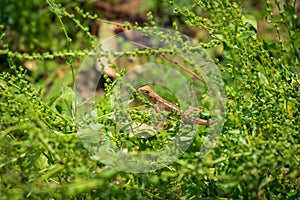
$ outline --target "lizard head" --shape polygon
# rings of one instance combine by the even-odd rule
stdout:
[[[147,85],[139,88],[138,87],[138,91],[143,94],[145,95],[149,95],[151,92],[152,91],[153,91],[150,86]]]
[[[139,88],[138,87],[138,91],[149,100],[153,102],[154,100],[155,102],[155,97],[153,96],[155,93],[150,86],[147,85]]]

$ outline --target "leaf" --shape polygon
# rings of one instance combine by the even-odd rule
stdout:
[[[223,44],[224,56],[229,60],[231,60],[232,59],[230,51],[230,47],[225,43],[227,42],[223,42]]]
[[[242,16],[242,19],[245,24],[247,24],[247,23],[251,25],[255,31],[256,33],[257,31],[257,22],[254,16],[249,14]]]
[[[48,105],[52,107],[54,109],[58,111],[58,112],[71,119],[73,119],[72,106],[74,96],[74,92],[71,88],[66,86],[62,86],[59,92],[52,97],[51,97],[49,102]]]
[[[270,52],[272,53],[276,53],[283,52],[283,50],[274,42],[269,41],[265,40],[263,40],[263,42],[265,49],[266,49]]]
[[[40,169],[44,169],[48,167],[49,166],[48,161],[48,159],[45,155],[41,154],[40,155],[38,159],[37,159],[35,163],[36,167]]]
[[[62,87],[64,87],[64,85],[71,85],[73,80],[72,77],[72,72],[70,70],[65,73],[64,73],[62,77],[56,77],[54,81],[52,83],[51,89],[48,91],[44,98],[45,98],[45,101],[49,101],[49,99],[58,94],[57,92],[61,90]]]

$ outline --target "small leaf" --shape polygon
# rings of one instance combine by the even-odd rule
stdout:
[[[66,86],[62,86],[60,92],[51,97],[49,103],[47,104],[56,110],[60,113],[67,117],[71,119],[73,118],[72,109],[72,105],[74,96],[74,92],[71,88]]]
[[[257,30],[257,21],[253,15],[251,15],[247,14],[247,15],[242,16],[242,19],[245,24],[250,23],[248,24],[252,24],[251,25],[255,30],[256,32]]]

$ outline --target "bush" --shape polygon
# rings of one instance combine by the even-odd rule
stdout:
[[[205,158],[199,159],[196,153],[202,143],[202,134],[197,135],[191,147],[177,160],[170,166],[151,172],[136,174],[117,171],[97,161],[91,160],[91,152],[85,149],[77,134],[77,126],[72,113],[72,91],[66,86],[61,87],[63,80],[66,85],[73,83],[78,59],[86,56],[89,50],[97,45],[96,38],[90,34],[87,27],[90,21],[115,24],[122,28],[139,29],[141,25],[120,24],[103,20],[97,16],[86,13],[77,6],[89,7],[89,1],[82,4],[64,2],[60,5],[50,0],[45,2],[41,1],[28,1],[24,4],[19,1],[1,2],[1,15],[0,58],[3,72],[0,77],[0,98],[1,106],[0,141],[1,199],[54,199],[197,199],[201,198],[296,199],[300,197],[299,168],[300,157],[299,146],[300,102],[299,55],[300,39],[298,1],[272,2],[266,0],[259,17],[266,20],[265,26],[271,27],[272,33],[276,35],[275,39],[265,38],[264,33],[257,29],[257,22],[254,17],[243,12],[241,3],[221,0],[207,1],[196,1],[191,5],[184,5],[168,0],[163,5],[174,12],[187,27],[198,27],[209,35],[200,45],[209,50],[221,49],[221,54],[214,61],[222,71],[226,92],[226,117],[224,127],[216,145]],[[103,99],[99,114],[104,116],[110,108],[108,104],[110,89],[115,82],[108,81],[106,85],[106,95]],[[143,148],[147,145],[147,140],[138,140],[134,141]],[[149,24],[155,25],[155,16],[148,14]],[[103,121],[109,127],[115,124],[108,118]],[[64,78],[57,80],[57,72],[63,72]],[[35,63],[34,70],[28,67],[31,61]]]

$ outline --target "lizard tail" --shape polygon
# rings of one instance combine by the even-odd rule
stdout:
[[[181,119],[185,121],[186,122],[196,123],[202,125],[208,126],[216,122],[216,120],[207,120],[199,118],[193,116],[189,116],[181,114],[180,115]]]

